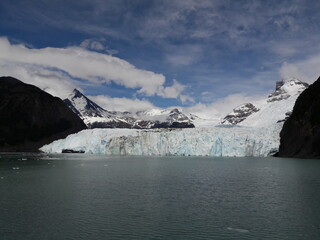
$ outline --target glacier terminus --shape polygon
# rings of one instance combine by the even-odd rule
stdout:
[[[277,151],[279,144],[279,132],[283,123],[279,123],[265,128],[235,127],[222,126],[209,128],[177,129],[158,129],[146,130],[124,129],[94,129],[84,130],[79,133],[70,135],[65,139],[59,140],[44,146],[39,150],[49,153],[60,153],[65,149],[71,149],[75,151],[82,151],[86,153],[112,155],[145,155],[150,156],[158,155],[162,156],[166,155],[193,156],[228,156],[232,157],[257,156],[267,156]]]

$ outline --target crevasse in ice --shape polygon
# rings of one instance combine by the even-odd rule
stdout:
[[[167,155],[192,156],[235,156],[239,157],[248,156],[266,156],[278,149],[279,143],[279,134],[282,124],[275,124],[265,127],[221,127],[182,129],[139,130],[127,129],[97,129],[85,130],[73,135],[69,135],[66,139],[58,140],[50,144],[43,146],[40,150],[49,153],[60,153],[64,149],[81,150],[87,153],[114,155],[158,155],[163,156]]]

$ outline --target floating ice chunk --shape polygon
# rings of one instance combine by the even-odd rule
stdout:
[[[241,233],[248,233],[249,231],[249,230],[237,228],[228,227],[227,230],[232,231],[238,232]]]

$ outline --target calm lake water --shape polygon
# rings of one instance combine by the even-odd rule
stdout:
[[[55,240],[66,239],[74,240],[109,239],[289,239],[320,239],[320,160],[281,159],[277,158],[221,158],[199,157],[110,157],[90,155],[64,154],[56,155],[2,154],[0,161],[0,239],[44,240],[49,239]]]

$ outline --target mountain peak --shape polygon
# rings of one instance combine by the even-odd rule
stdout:
[[[303,90],[309,86],[309,84],[301,81],[299,79],[292,77],[284,80],[283,79],[284,83],[284,84],[282,88],[295,88],[293,87],[298,86],[298,89],[303,88]]]
[[[79,112],[89,116],[96,117],[102,117],[102,113],[104,112],[108,112],[98,105],[89,99],[82,93],[77,89],[74,89],[67,99],[64,100],[67,105],[76,113],[79,114]]]
[[[83,93],[82,93],[77,89],[76,88],[71,92],[73,93],[69,94],[68,98],[70,99],[77,98],[85,97]]]
[[[170,113],[175,113],[179,114],[183,112],[179,111],[179,109],[175,108],[171,110]]]
[[[304,82],[303,82],[296,78],[292,77],[290,78],[285,79],[276,82],[276,87],[275,91],[268,96],[268,102],[272,102],[279,101],[286,99],[292,96],[300,94],[303,91],[310,85]]]

